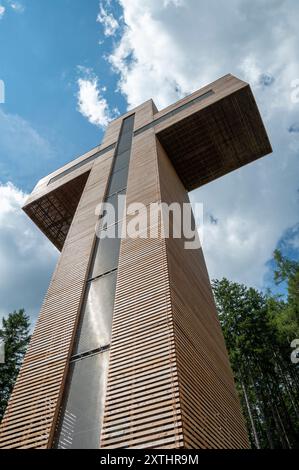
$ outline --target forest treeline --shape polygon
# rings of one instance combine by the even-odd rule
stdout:
[[[25,312],[23,308],[19,310],[9,314],[7,318],[2,318],[2,326],[0,329],[0,341],[3,341],[4,347],[4,354],[3,363],[0,363],[0,422],[2,418],[10,395],[12,390],[20,368],[30,339],[30,324],[29,317]]]

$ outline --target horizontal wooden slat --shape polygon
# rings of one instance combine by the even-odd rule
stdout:
[[[95,236],[95,225],[97,218],[95,214],[95,208],[104,196],[105,191],[112,160],[112,153],[109,159],[95,162],[88,179],[77,209],[56,269],[48,291],[32,338],[3,420],[0,429],[0,448],[42,448],[51,446],[58,410],[62,395],[70,355],[80,309],[90,256]]]

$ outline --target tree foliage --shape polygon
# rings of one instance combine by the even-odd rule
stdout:
[[[276,264],[275,278],[278,283],[283,281],[287,283],[288,295],[286,301],[270,293],[264,294],[254,289],[225,279],[213,281],[213,289],[218,311],[245,417],[247,424],[252,446],[258,448],[299,448],[299,377],[297,365],[291,362],[290,356],[291,352],[290,344],[292,340],[299,337],[299,317],[298,313],[299,297],[299,263],[287,259],[277,250],[274,256]]]
[[[29,319],[22,308],[21,310],[10,313],[7,318],[2,318],[2,327],[0,330],[0,339],[4,341],[5,349],[5,362],[0,365],[0,420],[2,419],[6,406],[22,362],[28,344],[30,339],[29,330],[30,326]]]
[[[274,256],[276,267],[274,274],[275,281],[279,284],[283,282],[287,284],[287,299],[269,293],[265,294],[253,288],[225,279],[212,281],[213,290],[226,343],[252,446],[256,448],[299,448],[299,364],[292,363],[290,359],[291,350],[290,345],[291,341],[299,337],[299,263],[288,259],[276,249]],[[11,392],[21,365],[30,338],[29,331],[30,325],[28,317],[23,309],[11,313],[2,320],[2,327],[0,331],[0,338],[5,342],[5,363],[0,365],[0,421],[3,415]]]

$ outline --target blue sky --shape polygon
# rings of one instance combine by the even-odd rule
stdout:
[[[77,90],[78,66],[92,67],[95,74],[101,74],[102,86],[109,85],[107,99],[111,105],[115,104],[121,112],[125,112],[126,102],[119,93],[117,97],[114,92],[117,79],[102,56],[100,50],[106,46],[99,44],[102,26],[96,22],[99,6],[98,1],[92,0],[85,1],[79,0],[29,0],[23,2],[24,11],[17,13],[4,1],[7,9],[0,23],[1,63],[1,78],[6,86],[6,102],[1,108],[4,112],[19,116],[26,120],[37,133],[46,140],[49,146],[44,154],[14,158],[1,149],[2,182],[10,181],[26,191],[30,191],[37,180],[100,142],[103,134],[103,130],[91,125],[77,110],[76,94]],[[104,44],[111,42],[108,37]],[[116,5],[116,15],[120,8]]]
[[[204,249],[210,277],[225,277],[263,289],[273,286],[271,255],[278,245],[288,255],[298,259],[299,241],[298,212],[299,202],[299,37],[298,30],[299,4],[290,0],[119,0],[0,0],[0,78],[5,84],[5,102],[0,107],[0,315],[24,306],[34,319],[39,309],[57,259],[58,253],[21,211],[21,207],[37,180],[100,143],[107,123],[114,117],[150,98],[154,99],[159,109],[230,72],[251,84],[274,150],[271,156],[249,165],[190,194],[191,200],[204,203]]]

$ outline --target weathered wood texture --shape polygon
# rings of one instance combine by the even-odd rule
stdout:
[[[185,188],[190,191],[218,178],[271,152],[271,147],[261,117],[250,88],[248,84],[231,75],[227,75],[206,87],[187,97],[173,105],[170,110],[177,109],[201,95],[208,90],[212,90],[213,94],[189,107],[183,109],[178,113],[155,126],[156,134],[173,164]],[[162,114],[157,112],[155,119]]]
[[[157,225],[159,236],[155,239],[130,238],[122,240],[118,275],[107,391],[101,448],[231,448],[248,447],[248,440],[217,314],[204,259],[201,250],[186,250],[182,239],[164,238],[161,218],[157,212],[148,223],[148,230]],[[136,137],[133,146],[127,193],[127,203],[142,202],[148,207],[151,202],[189,203],[188,196],[160,143],[156,139],[153,130],[148,130],[145,135]],[[149,209],[143,214],[149,220]]]
[[[109,370],[101,448],[117,448],[180,447],[182,443],[182,426],[180,410],[178,380],[176,364],[175,347],[165,239],[160,236],[156,238],[129,238],[122,240],[121,245],[113,324]],[[146,205],[160,200],[160,186],[155,135],[152,129],[135,138],[133,144],[127,191],[127,205],[136,202],[140,202]],[[151,229],[156,223],[161,230],[161,220],[154,218],[149,225]]]
[[[115,147],[123,118],[135,112],[135,124],[127,191],[127,205],[136,201],[146,205],[141,222],[149,215],[149,204],[156,202],[189,202],[186,190],[192,189],[270,152],[271,148],[257,108],[248,85],[234,77],[228,75],[159,112],[151,99],[110,124],[101,145],[38,182],[24,209],[37,225],[62,252],[42,308],[41,313],[0,429],[0,448],[44,448],[51,447],[85,286],[86,277],[95,238],[95,207],[104,197],[114,151],[106,148]],[[121,243],[117,280],[109,372],[101,446],[105,448],[237,448],[249,445],[217,315],[202,251],[185,250],[184,239],[165,238],[162,231],[164,223],[157,210],[147,227],[161,235],[154,238],[125,238]],[[212,89],[203,100],[197,98]],[[94,159],[96,152],[105,152]],[[132,213],[127,220],[133,221]]]
[[[229,74],[158,112],[153,101],[149,100],[110,123],[101,144],[43,179],[37,184],[24,207],[25,211],[59,250],[62,249],[74,213],[73,204],[69,204],[69,198],[66,194],[66,187],[70,188],[76,178],[84,177],[93,165],[93,158],[103,158],[109,146],[116,146],[118,136],[123,119],[134,112],[135,118],[134,132],[141,135],[148,126],[152,127],[159,138],[183,184],[188,191],[194,189],[271,152],[271,146],[252,93],[248,84]]]
[[[176,356],[179,384],[180,402],[183,426],[183,439],[185,448],[247,448],[249,444],[239,401],[236,391],[224,340],[219,322],[203,254],[201,249],[186,249],[184,244],[186,240],[181,238],[168,237],[166,243],[170,294]],[[164,150],[158,141],[157,145],[160,178],[161,186],[161,200],[170,204],[175,201],[181,205],[190,204],[188,195]]]
[[[68,366],[68,359],[71,351],[83,294],[83,289],[90,256],[95,237],[95,226],[97,218],[95,214],[95,207],[103,199],[112,160],[112,153],[94,163],[81,198],[48,291],[22,367],[9,402],[0,430],[0,448],[46,448],[51,446],[52,439]]]

